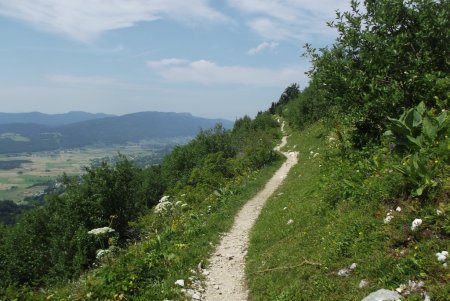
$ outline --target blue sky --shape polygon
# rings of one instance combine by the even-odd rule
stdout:
[[[121,114],[142,111],[190,112],[197,116],[234,119],[247,114],[252,116],[258,111],[267,109],[272,101],[276,101],[287,85],[296,81],[302,88],[309,82],[304,73],[309,67],[308,60],[301,56],[305,42],[318,48],[333,43],[336,33],[326,27],[325,22],[334,19],[336,9],[344,10],[348,8],[348,0],[87,0],[0,0],[0,112],[18,112],[39,111],[47,113],[61,113],[76,110]]]

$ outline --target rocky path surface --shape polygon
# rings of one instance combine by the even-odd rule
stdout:
[[[266,201],[280,185],[287,175],[289,171],[297,162],[298,152],[281,152],[281,148],[287,143],[287,137],[284,136],[280,145],[274,149],[280,151],[287,159],[265,186],[266,187],[254,197],[246,203],[237,215],[231,230],[223,236],[220,244],[215,251],[209,261],[210,263],[207,272],[205,291],[200,300],[209,301],[242,301],[247,300],[248,291],[247,291],[245,275],[245,258],[247,251],[250,231]],[[284,122],[281,128],[284,134]]]

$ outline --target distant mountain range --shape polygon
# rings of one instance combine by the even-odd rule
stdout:
[[[50,126],[56,126],[69,124],[79,122],[102,118],[108,117],[112,117],[116,115],[114,115],[99,113],[96,114],[79,111],[73,111],[63,114],[46,114],[38,112],[20,113],[0,113],[0,124],[21,123],[31,123]]]
[[[124,144],[128,142],[137,142],[144,139],[186,137],[193,137],[202,129],[208,129],[220,123],[226,128],[232,128],[233,122],[221,119],[210,119],[195,117],[188,113],[143,112],[117,116],[102,114],[93,114],[82,112],[71,112],[66,114],[51,115],[39,113],[0,113],[0,153],[9,153],[32,152],[81,147],[91,145],[103,145]]]

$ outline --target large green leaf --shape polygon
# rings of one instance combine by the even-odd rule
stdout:
[[[437,135],[437,128],[433,123],[430,118],[426,117],[425,117],[423,121],[422,133],[424,134],[427,139],[429,139],[430,142],[433,142]]]
[[[423,101],[419,103],[416,108],[417,113],[421,116],[423,116],[426,111],[426,107]]]
[[[396,136],[399,135],[412,135],[411,130],[405,123],[400,120],[388,117],[389,121],[391,121],[391,130]]]
[[[413,113],[413,128],[416,128],[422,124],[423,118],[422,120],[422,115],[418,110],[414,110]]]
[[[422,148],[422,141],[421,136],[417,137],[413,137],[408,135],[406,136],[409,141],[413,143],[412,144],[418,147],[418,148]]]
[[[442,128],[445,123],[447,120],[447,111],[444,111],[436,117],[437,122],[438,120],[439,128]]]
[[[404,120],[402,120],[403,122],[406,126],[407,127],[412,130],[414,128],[415,118],[415,113],[416,113],[414,109],[409,109],[404,117]]]

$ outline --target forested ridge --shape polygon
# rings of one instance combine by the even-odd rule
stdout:
[[[0,300],[183,300],[187,297],[174,282],[185,278],[187,287],[196,279],[202,279],[201,271],[221,232],[228,230],[234,215],[243,203],[261,187],[282,160],[272,148],[280,137],[278,118],[283,118],[289,125],[290,136],[287,149],[300,152],[299,163],[264,210],[252,233],[247,263],[247,276],[251,300],[359,300],[379,289],[388,289],[408,300],[447,300],[450,293],[448,274],[448,252],[450,248],[450,129],[448,113],[450,95],[449,55],[450,26],[450,1],[414,0],[368,1],[351,1],[351,12],[337,12],[337,18],[328,25],[338,30],[338,37],[332,46],[320,50],[306,44],[305,50],[312,63],[309,86],[290,85],[266,112],[261,112],[253,119],[245,117],[236,121],[233,129],[216,128],[202,132],[189,144],[175,148],[158,167],[138,168],[125,158],[113,166],[90,167],[81,180],[64,178],[65,193],[49,195],[45,205],[20,216],[15,225],[0,228],[0,262],[4,273],[0,274]]]
[[[145,112],[139,112],[120,116],[96,115],[87,115],[92,119],[73,122],[66,120],[67,124],[54,124],[58,119],[58,115],[51,115],[53,119],[49,117],[41,122],[44,124],[25,123],[26,119],[20,123],[12,123],[0,124],[0,153],[10,153],[33,152],[82,147],[92,145],[106,145],[125,144],[129,142],[138,142],[145,140],[163,138],[194,137],[200,130],[213,127],[216,123],[220,123],[227,129],[232,127],[232,122],[226,120],[195,117],[187,113]],[[38,123],[41,119],[28,117]]]

